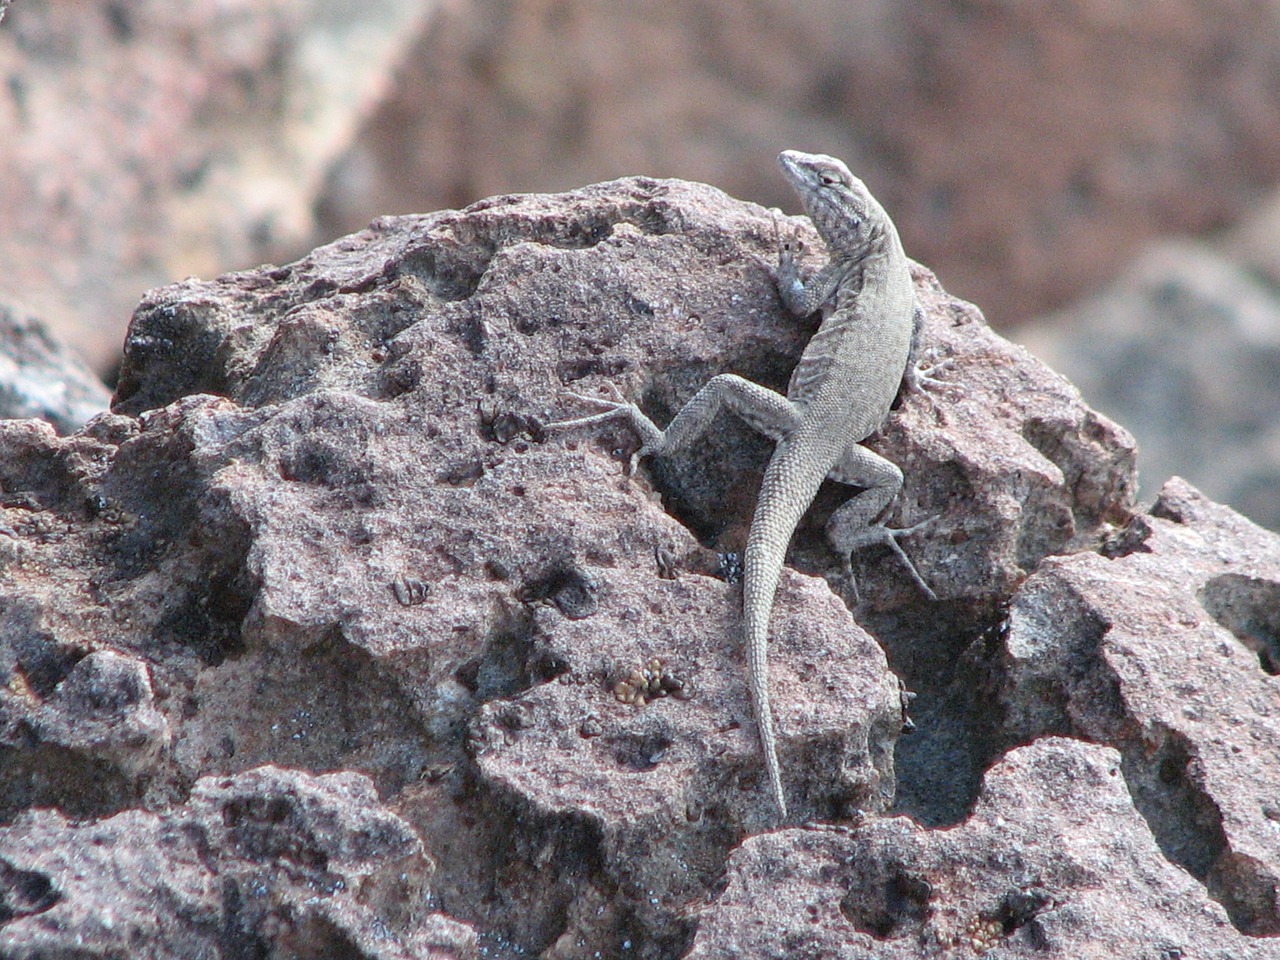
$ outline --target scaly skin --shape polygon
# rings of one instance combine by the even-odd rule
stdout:
[[[783,820],[787,815],[767,680],[768,625],[789,540],[825,477],[863,488],[833,514],[825,532],[847,567],[851,553],[872,542],[886,543],[900,556],[920,588],[933,595],[893,537],[909,530],[891,530],[875,521],[902,488],[901,469],[859,444],[884,424],[902,382],[919,383],[912,360],[921,325],[907,260],[894,225],[881,206],[838,159],[785,150],[778,162],[828,248],[829,262],[813,276],[802,279],[794,259],[793,243],[779,244],[778,294],[792,314],[804,316],[821,309],[824,317],[792,375],[786,396],[727,373],[715,377],[679,411],[666,430],[661,430],[632,403],[581,397],[607,407],[606,412],[555,424],[572,427],[618,417],[628,420],[643,442],[635,457],[671,454],[693,443],[707,428],[721,408],[727,408],[777,443],[763,478],[744,557],[743,616],[750,692],[773,797]]]

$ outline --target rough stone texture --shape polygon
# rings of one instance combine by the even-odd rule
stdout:
[[[844,491],[825,489],[796,538],[775,611],[770,657],[781,757],[802,820],[859,825],[853,834],[790,829],[755,837],[773,817],[747,700],[730,553],[740,550],[769,445],[729,421],[688,457],[623,473],[636,439],[620,426],[562,435],[544,424],[581,407],[566,394],[620,388],[661,422],[717,371],[782,388],[813,324],[788,319],[772,286],[776,223],[769,212],[698,184],[633,178],[556,196],[497,197],[461,211],[382,220],[293,264],[152,290],[134,314],[113,409],[68,438],[37,421],[0,422],[0,811],[0,906],[0,935],[44,921],[60,937],[82,932],[106,954],[125,936],[93,924],[113,900],[113,856],[174,893],[154,896],[148,930],[291,955],[669,958],[696,951],[768,956],[784,923],[844,954],[894,930],[995,938],[1047,937],[1038,956],[1088,957],[1084,930],[1121,951],[1143,930],[1176,932],[1188,951],[1216,931],[1244,957],[1278,956],[1264,894],[1276,863],[1272,817],[1242,783],[1275,783],[1274,680],[1256,666],[1279,659],[1266,599],[1277,583],[1276,540],[1176,485],[1153,516],[1133,514],[1133,442],[1060,377],[990,331],[975,308],[947,296],[925,268],[915,272],[931,346],[952,359],[945,390],[907,398],[874,445],[908,472],[892,521],[936,520],[903,544],[941,599],[927,602],[888,551],[856,557],[861,602],[840,582],[820,529]],[[1233,729],[1172,716],[1197,697],[1151,679],[1172,668],[1154,659],[1134,700],[1089,697],[1088,678],[1104,675],[1108,635],[1036,606],[1056,576],[1091,563],[1116,572],[1152,657],[1189,658],[1198,643],[1245,644],[1196,685],[1251,697]],[[280,767],[338,776],[358,799],[337,803],[343,831],[381,823],[395,842],[320,856],[343,862],[343,884],[301,894],[314,875],[282,862],[316,846],[304,817],[283,815],[263,852],[211,827],[226,791],[251,800],[329,791],[329,778],[271,772]],[[797,843],[871,839],[884,869],[815,904],[819,918],[844,899],[847,923],[817,930],[805,901],[787,902],[787,864],[773,864],[756,909],[743,905],[741,863],[776,852],[828,885],[855,874],[807,867]],[[117,831],[116,853],[95,849],[84,887],[30,851],[72,858],[99,831]],[[916,857],[952,878],[929,889],[893,878],[894,857]],[[667,697],[624,703],[633,671],[658,673]],[[1049,734],[1101,739],[1120,754],[1057,740],[999,759],[1022,740]],[[253,869],[274,873],[270,910],[239,895]],[[909,956],[937,955],[931,940],[906,935],[882,941]],[[1142,754],[1145,718],[1161,721],[1163,755]],[[1071,609],[1106,605],[1119,589],[1104,580]],[[908,737],[896,672],[916,693]],[[1047,652],[1027,655],[1014,643],[1030,635]],[[1214,623],[1170,628],[1211,608]],[[1108,875],[1098,853],[1123,842]],[[40,956],[77,956],[65,939]],[[1044,849],[1054,823],[1071,838]]]
[[[5,266],[0,293],[23,300],[100,372],[115,366],[123,328],[141,289],[181,276],[258,263],[275,251],[305,249],[313,230],[312,204],[332,158],[345,149],[371,105],[384,95],[392,70],[434,6],[429,0],[374,0],[362,4],[360,18],[318,0],[239,0],[177,5],[161,0],[90,0],[74,4],[26,0],[11,10],[0,31],[0,172],[0,262]]]
[[[1048,738],[1010,752],[987,773],[972,816],[954,830],[927,831],[905,818],[883,818],[849,830],[789,830],[750,838],[729,858],[727,889],[705,913],[690,959],[749,957],[767,960],[802,957],[920,958],[925,957],[1202,958],[1206,960],[1245,960],[1280,956],[1278,944],[1241,935],[1192,878],[1165,860],[1148,827],[1133,808],[1116,751],[1072,740]]]
[[[0,302],[0,418],[37,418],[48,420],[62,432],[73,432],[95,415],[106,411],[111,393],[83,362],[54,337],[46,325],[37,318],[14,306]]]
[[[1280,331],[1280,302],[1275,279],[1258,275],[1268,267],[1256,227],[1226,251],[1188,242],[1168,242],[1150,249],[1104,293],[1018,330],[1019,340],[1074,380],[1089,401],[1132,428],[1141,448],[1140,471],[1153,491],[1169,475],[1181,474],[1215,498],[1225,501],[1260,523],[1280,531]]]
[[[255,956],[412,958],[476,956],[474,933],[455,921],[425,912],[433,866],[412,828],[380,804],[368,778],[350,772],[318,776],[267,766],[234,776],[199,779],[185,804],[160,814],[133,809],[93,823],[74,823],[52,809],[26,812],[0,836],[0,951],[12,960],[81,956],[158,958]]]
[[[1114,550],[1047,560],[1013,600],[1003,641],[1005,734],[1015,743],[1054,732],[1107,743],[1119,748],[1125,781],[1166,856],[1203,882],[1244,931],[1280,935],[1280,773],[1275,747],[1280,744],[1280,555],[1277,538],[1204,497],[1181,480],[1167,483],[1147,518],[1141,518]]]
[[[1280,178],[1280,46],[1280,8],[1251,0],[1200,0],[1171,4],[1083,0],[1049,4],[803,0],[687,0],[617,4],[478,0],[445,8],[406,63],[401,82],[335,171],[327,200],[336,230],[355,229],[376,213],[433,209],[512,189],[562,189],[595,179],[638,173],[702,179],[766,204],[793,205],[771,162],[784,146],[830,153],[847,160],[892,212],[909,251],[935,269],[953,291],[979,302],[998,325],[1017,323],[1097,289],[1154,236],[1209,232],[1244,216]]]

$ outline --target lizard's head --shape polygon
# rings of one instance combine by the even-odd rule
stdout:
[[[878,226],[887,218],[863,182],[852,174],[844,163],[831,156],[788,150],[779,155],[778,162],[783,173],[792,186],[821,236],[833,248],[847,245],[851,238],[847,235],[853,230],[861,238],[867,237],[867,225]]]

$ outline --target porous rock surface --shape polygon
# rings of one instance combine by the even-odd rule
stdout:
[[[705,917],[690,957],[825,957],[910,958],[928,956],[1071,957],[1194,957],[1230,960],[1277,956],[1274,943],[1252,940],[1233,928],[1221,906],[1204,900],[1203,887],[1163,858],[1146,824],[1133,808],[1115,750],[1074,740],[1047,738],[1010,752],[988,772],[971,816],[952,830],[926,831],[905,817],[884,817],[857,829],[812,829],[751,837],[730,858],[727,889]]]
[[[473,951],[474,932],[437,914],[424,917],[410,938],[395,935],[407,916],[423,913],[432,865],[412,827],[380,805],[368,777],[348,772],[318,776],[266,766],[231,777],[207,777],[196,782],[186,803],[160,814],[134,808],[96,822],[75,822],[49,808],[26,812],[5,832],[6,927],[0,933],[5,957],[28,958],[74,955],[153,957],[234,956],[366,956],[400,960],[433,955],[431,950]],[[94,952],[74,954],[68,948],[73,937]]]
[[[855,590],[823,543],[820,526],[848,491],[825,488],[795,540],[774,613],[770,668],[792,824],[775,824],[747,698],[733,574],[769,445],[726,421],[691,455],[624,472],[636,439],[618,425],[560,432],[546,425],[616,388],[664,422],[710,375],[729,370],[781,390],[814,323],[785,316],[771,278],[777,231],[807,228],[698,184],[632,178],[556,196],[497,197],[457,212],[382,220],[293,264],[152,290],[134,314],[113,410],[65,439],[37,420],[0,423],[0,947],[21,957],[104,955],[146,942],[151,956],[632,956],[933,956],[946,949],[1073,957],[1153,931],[1149,956],[1275,956],[1275,810],[1277,625],[1267,601],[1280,581],[1280,544],[1179,483],[1147,514],[1135,513],[1132,440],[1086,407],[1070,384],[990,332],[975,308],[948,297],[925,268],[914,270],[944,385],[906,398],[873,445],[907,472],[893,524],[936,518],[903,543],[940,599],[928,602],[886,549],[854,557]]]

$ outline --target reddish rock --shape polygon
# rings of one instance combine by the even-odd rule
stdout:
[[[1051,737],[1010,752],[986,774],[974,811],[964,824],[945,831],[927,831],[905,818],[882,818],[851,829],[787,830],[750,838],[730,857],[725,891],[703,916],[689,960],[744,957],[783,960],[797,956],[891,958],[998,956],[1005,957],[1198,957],[1207,960],[1245,960],[1280,957],[1275,941],[1251,939],[1231,927],[1225,912],[1191,877],[1166,860],[1127,792],[1119,755],[1112,749]]]
[[[1140,518],[1113,550],[1048,560],[1014,597],[1003,643],[1005,733],[1013,743],[1056,732],[1111,744],[1121,752],[1121,768],[1135,804],[1148,821],[1165,856],[1200,880],[1246,933],[1280,935],[1280,753],[1280,558],[1278,539],[1175,479],[1164,487],[1148,518]]]
[[[787,317],[774,291],[775,221],[769,211],[686,182],[628,179],[556,196],[497,197],[462,211],[382,220],[295,263],[152,291],[133,317],[113,410],[67,438],[34,421],[0,422],[0,815],[2,935],[18,940],[45,916],[52,956],[79,931],[108,953],[124,935],[101,926],[92,897],[33,851],[74,860],[91,847],[87,876],[109,875],[113,856],[156,906],[119,927],[159,938],[155,956],[190,956],[186,944],[217,944],[229,916],[240,946],[304,955],[670,956],[730,949],[739,935],[720,923],[740,904],[735,863],[798,837],[846,837],[791,829],[759,837],[772,818],[746,692],[731,554],[740,549],[769,446],[729,421],[687,457],[623,472],[636,439],[619,426],[560,434],[545,424],[580,407],[568,394],[619,388],[662,422],[713,374],[727,370],[782,388],[813,325]],[[821,537],[821,524],[846,491],[825,489],[796,537],[774,616],[770,661],[784,772],[797,818],[883,834],[881,860],[933,848],[957,879],[926,898],[942,922],[914,915],[920,887],[888,886],[907,917],[884,919],[874,873],[847,900],[847,925],[823,933],[848,950],[887,928],[1018,944],[1044,926],[1048,956],[1078,956],[1084,922],[1062,906],[1148,886],[1152,913],[1141,930],[1171,931],[1191,903],[1228,939],[1267,956],[1259,892],[1267,875],[1266,814],[1243,808],[1203,883],[1140,834],[1156,790],[1181,803],[1185,783],[1131,777],[1130,720],[1106,721],[1108,701],[1086,706],[1123,757],[1118,780],[1104,751],[1050,742],[1003,760],[1018,790],[993,773],[975,813],[983,771],[1020,738],[1075,731],[1039,719],[1025,668],[1006,651],[1037,585],[1072,562],[1124,565],[1194,496],[1166,497],[1159,517],[1134,515],[1132,440],[1084,405],[1070,384],[991,332],[973,307],[948,297],[926,269],[915,270],[930,344],[951,361],[944,390],[907,398],[874,444],[908,472],[892,522],[937,518],[904,544],[941,600],[928,601],[887,551],[857,556],[858,602]],[[1058,779],[1090,785],[1071,850],[1044,849],[1064,805]],[[1130,845],[1111,881],[1073,870],[1118,834]],[[1241,760],[1267,776],[1275,754],[1266,725]],[[1099,943],[1131,943],[1117,915],[1097,913]],[[1135,604],[1161,571],[1136,567],[1124,586]],[[240,898],[257,870],[273,877],[263,906]],[[897,672],[917,693],[907,738]],[[246,833],[226,818],[231,800],[253,813]],[[743,955],[774,950],[771,927]],[[1075,623],[1064,616],[1052,636],[1070,642]],[[910,936],[893,947],[929,954]],[[119,837],[113,854],[91,838]],[[993,859],[992,836],[1013,852]]]
[[[380,805],[368,779],[350,772],[318,776],[268,766],[226,778],[205,778],[196,783],[186,804],[161,814],[132,810],[90,824],[71,822],[54,810],[29,811],[0,833],[0,951],[16,960],[94,955],[154,958],[251,955],[266,952],[312,957],[341,955],[406,960],[421,957],[476,957],[474,934],[461,924],[423,913],[433,866],[410,826]]]

